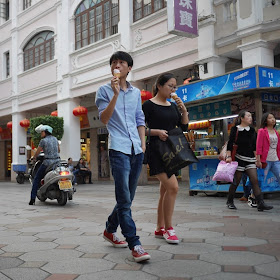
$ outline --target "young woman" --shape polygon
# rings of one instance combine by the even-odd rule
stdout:
[[[257,156],[257,166],[261,167],[262,163],[268,163],[264,171],[265,178],[263,179],[265,180],[270,170],[271,170],[280,185],[280,137],[278,133],[275,129],[276,124],[276,120],[273,114],[269,113],[265,113],[262,118],[261,123],[261,127],[258,131],[256,152]]]
[[[155,232],[155,237],[160,238],[164,238],[169,243],[179,243],[178,237],[176,235],[172,223],[172,217],[174,209],[176,197],[178,190],[178,182],[175,174],[171,174],[166,171],[163,163],[156,151],[158,141],[165,141],[168,137],[168,132],[177,126],[180,126],[185,132],[187,129],[189,120],[187,111],[181,99],[177,96],[173,97],[176,103],[167,101],[171,98],[171,93],[175,92],[176,88],[176,80],[173,74],[167,73],[159,76],[154,87],[154,97],[147,101],[143,105],[143,109],[145,116],[147,126],[150,131],[150,143],[148,161],[150,171],[150,175],[155,175],[160,182],[160,195],[158,205],[158,209],[157,226]],[[148,135],[148,130],[145,135]]]
[[[228,148],[226,162],[231,162],[232,160],[231,153],[233,149],[233,145],[235,140],[237,131],[238,133],[236,143],[238,146],[235,157],[235,160],[239,163],[235,174],[233,183],[230,185],[228,197],[227,202],[227,207],[230,209],[237,209],[233,201],[238,184],[239,185],[243,172],[246,172],[251,182],[253,191],[257,202],[257,207],[258,211],[269,210],[273,208],[272,206],[269,206],[264,203],[261,192],[258,182],[256,164],[258,164],[255,157],[256,153],[256,133],[254,128],[250,126],[252,123],[252,116],[250,112],[242,110],[239,114],[235,122],[235,126],[232,127],[231,130],[227,148]]]

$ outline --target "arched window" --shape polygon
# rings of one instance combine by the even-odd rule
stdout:
[[[166,0],[134,0],[133,3],[133,8],[134,14],[133,12],[134,18],[134,22],[143,18],[157,11],[166,7],[167,5]]]
[[[80,3],[75,13],[75,37],[76,49],[78,49],[95,42],[110,36],[118,32],[119,12],[119,0],[85,0]]]
[[[27,70],[46,62],[53,59],[54,57],[54,40],[53,38],[54,32],[50,31],[44,31],[34,36],[27,44],[23,50],[24,52],[24,70]]]

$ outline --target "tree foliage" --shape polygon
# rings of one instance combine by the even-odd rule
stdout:
[[[50,116],[46,115],[48,116],[43,116],[32,118],[30,120],[30,132],[34,145],[37,147],[40,141],[41,137],[39,133],[35,132],[35,128],[40,124],[47,125],[51,126],[53,128],[53,132],[52,135],[56,137],[59,140],[61,140],[63,136],[64,132],[64,121],[62,117],[58,117]]]

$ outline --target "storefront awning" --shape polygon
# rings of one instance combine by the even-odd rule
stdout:
[[[196,103],[197,101],[220,96],[228,94],[239,93],[249,90],[264,89],[264,91],[269,89],[280,90],[280,69],[273,68],[256,65],[256,66],[232,72],[231,73],[203,80],[179,87],[176,92],[178,96],[182,99],[184,103]]]

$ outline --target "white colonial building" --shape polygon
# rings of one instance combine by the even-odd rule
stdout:
[[[199,73],[200,80],[257,64],[274,67],[280,67],[280,5],[278,0],[197,0],[199,29],[199,36],[193,39],[168,33],[167,24],[167,1],[162,0],[11,0],[0,0],[0,125],[1,129],[0,146],[0,179],[16,178],[11,165],[26,164],[27,154],[19,153],[19,148],[31,143],[27,133],[19,124],[21,120],[43,115],[50,115],[51,111],[58,110],[58,116],[64,117],[64,134],[61,147],[61,157],[65,159],[72,157],[76,162],[83,154],[90,164],[94,179],[98,179],[99,151],[100,145],[107,145],[107,132],[103,124],[99,121],[97,109],[94,102],[95,94],[100,85],[108,82],[111,78],[109,59],[113,52],[120,50],[128,51],[134,59],[134,66],[128,78],[133,84],[141,89],[151,90],[156,77],[161,73],[169,71],[176,74],[179,86],[187,78]],[[81,126],[79,119],[73,115],[73,109],[80,105],[85,106],[88,110],[88,123]],[[174,0],[187,4],[193,4],[194,0]],[[12,134],[6,127],[8,121],[12,121]]]

